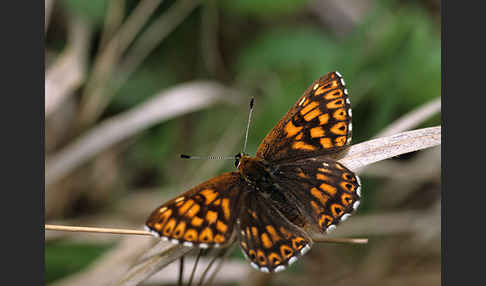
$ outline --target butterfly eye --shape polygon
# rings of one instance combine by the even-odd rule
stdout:
[[[242,156],[241,153],[239,153],[235,155],[235,167],[238,168],[239,163]]]

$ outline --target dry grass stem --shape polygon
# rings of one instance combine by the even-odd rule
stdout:
[[[439,97],[415,109],[408,113],[389,125],[378,134],[377,133],[376,138],[388,136],[394,134],[408,130],[416,127],[423,122],[432,116],[440,112],[441,108],[441,98]]]
[[[128,51],[126,57],[120,64],[119,72],[112,91],[115,92],[127,81],[130,76],[140,65],[154,49],[158,47],[163,40],[188,17],[191,12],[200,5],[201,0],[182,0],[174,3],[169,10],[158,18],[141,34],[139,38],[134,44],[133,48]]]
[[[53,0],[45,0],[45,32],[47,32],[48,27],[50,18],[54,4],[55,1]]]
[[[87,126],[96,119],[104,108],[104,101],[103,97],[110,81],[110,77],[118,63],[120,58],[133,41],[137,35],[150,18],[150,17],[157,9],[163,0],[147,0],[140,2],[120,28],[104,48],[98,55],[94,63],[93,69],[84,90],[81,105],[80,118],[81,126]]]
[[[69,22],[69,34],[68,42],[65,49],[61,55],[57,57],[53,65],[47,69],[45,79],[45,116],[47,117],[53,113],[66,99],[66,97],[72,95],[81,85],[84,81],[87,67],[87,59],[92,33],[91,26],[85,20],[73,14]]]
[[[45,224],[45,230],[62,231],[78,232],[101,233],[110,234],[133,235],[138,235],[153,236],[150,232],[143,230],[136,230],[126,229],[112,228],[90,227],[71,226],[57,225]],[[369,240],[366,238],[325,238],[317,242],[333,243],[356,244],[366,244]]]
[[[350,169],[356,172],[359,172],[361,168],[370,164],[403,154],[428,148],[442,144],[441,143],[441,129],[441,126],[432,127],[409,131],[371,140],[351,146],[346,153],[343,158],[338,160]]]
[[[180,85],[160,93],[141,105],[104,121],[58,152],[47,159],[45,175],[46,186],[50,185],[63,177],[80,165],[86,162],[102,151],[125,139],[126,139],[156,124],[175,117],[191,112],[205,108],[223,99],[231,100],[235,92],[217,83],[211,82],[193,82]],[[49,188],[46,188],[46,208],[49,204]],[[183,101],[179,100],[184,97]]]

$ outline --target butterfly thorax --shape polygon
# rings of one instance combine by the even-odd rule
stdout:
[[[274,180],[272,178],[275,171],[269,163],[257,157],[250,157],[243,154],[239,160],[238,169],[241,176],[248,184],[254,187],[258,190],[266,190],[270,189],[273,185]]]

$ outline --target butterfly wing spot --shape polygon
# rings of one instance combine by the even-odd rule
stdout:
[[[317,108],[304,115],[304,120],[308,122],[312,120],[316,117],[322,114],[322,112]],[[310,107],[310,104],[309,105]]]
[[[273,242],[277,242],[277,241],[281,240],[281,238],[278,234],[274,227],[270,225],[267,225],[266,228],[267,232],[269,233],[271,237]]]
[[[284,244],[280,246],[281,256],[285,258],[286,259],[290,258],[293,255],[294,251],[293,252],[292,248],[285,244]]]
[[[184,200],[184,199],[183,195],[182,197],[179,197],[174,200],[175,203],[178,203]]]
[[[254,219],[258,219],[256,212],[251,210],[248,210],[248,212]]]
[[[332,204],[331,206],[331,210],[334,217],[335,218],[337,218],[344,213],[344,207],[338,204]]]
[[[324,181],[328,181],[330,180],[329,177],[321,173],[317,173],[316,176],[317,179],[320,180]]]
[[[332,173],[332,171],[326,168],[318,168],[318,171],[325,173],[333,174]],[[323,163],[323,166],[329,167],[330,166],[326,163]]]
[[[342,178],[345,180],[354,182],[356,179],[349,173],[345,172],[342,174]]]
[[[333,147],[333,145],[330,138],[321,138],[320,141],[321,146],[325,149],[328,149]]]
[[[225,198],[222,201],[222,205],[224,217],[225,217],[227,221],[228,220],[230,219],[231,212],[229,206],[229,199]]]
[[[271,252],[268,256],[268,260],[270,261],[271,265],[276,266],[280,264],[281,264],[282,260],[280,256],[278,256],[280,255],[274,252]]]
[[[303,129],[303,127],[299,127],[295,126],[291,120],[285,125],[284,130],[286,133],[286,137],[289,138],[294,136]]]
[[[294,249],[295,250],[299,250],[305,246],[306,240],[304,238],[300,237],[295,237],[297,238],[292,239],[292,246]]]
[[[208,224],[212,224],[216,222],[218,218],[218,213],[214,211],[208,211],[206,214],[206,222],[207,220]]]
[[[196,227],[200,227],[202,224],[204,220],[202,218],[195,216],[197,217],[194,217],[191,221],[191,225],[192,225]]]
[[[349,192],[354,192],[355,188],[356,187],[352,184],[348,182],[344,181],[340,183],[340,186],[344,189]]]
[[[323,114],[318,117],[319,121],[320,126],[321,125],[324,125],[328,123],[329,119],[329,113],[325,113]]]
[[[184,204],[183,202],[183,205],[179,207],[179,214],[182,215],[187,212],[190,207],[195,203],[195,201],[191,199],[187,200]]]
[[[356,201],[353,205],[353,210],[355,210],[359,207],[360,203],[360,201]]]
[[[317,96],[325,93],[328,92],[334,88],[337,87],[336,81],[333,81],[332,84],[327,84],[323,86],[322,86],[317,90],[315,91],[314,95]]]
[[[335,145],[338,146],[342,146],[346,144],[346,136],[340,136],[336,138],[335,139]]]
[[[343,193],[341,197],[341,202],[342,200],[343,205],[347,206],[351,204],[353,201],[353,196],[349,194],[345,193]]]
[[[219,220],[218,220],[216,224],[216,228],[219,232],[224,234],[228,230],[228,226]]]
[[[301,170],[297,175],[300,177],[305,179],[309,177]]]
[[[176,226],[176,227],[174,231],[173,237],[177,239],[181,238],[183,235],[186,227],[186,223],[183,221]]]
[[[248,253],[249,253],[250,260],[255,261],[256,259],[256,254],[255,250],[251,249],[250,249]]]
[[[343,95],[343,91],[341,89],[337,89],[325,95],[325,99],[328,100],[330,100],[342,97]]]
[[[341,121],[332,126],[330,130],[333,133],[339,135],[346,135],[347,133],[347,127],[346,123]]]
[[[305,142],[301,141],[297,141],[292,144],[292,148],[294,149],[301,150],[307,150],[312,151],[316,149],[317,148],[312,145],[306,144]]]
[[[204,189],[206,190],[202,190],[200,193],[205,199],[205,204],[208,205],[217,198],[218,194],[217,192],[216,192],[212,189]]]
[[[196,240],[198,235],[198,233],[194,228],[193,230],[192,228],[187,230],[184,236],[184,240],[191,242]]]
[[[200,205],[199,204],[195,204],[186,212],[185,216],[189,217],[187,218],[191,218],[193,217],[198,213],[200,209]]]
[[[343,108],[339,108],[341,109],[337,109],[333,114],[333,116],[336,120],[343,121],[347,119],[346,114],[347,116],[346,110]]]
[[[352,123],[349,123],[348,128],[349,131],[352,131]]]
[[[212,230],[208,227],[207,227],[200,233],[199,237],[199,241],[203,242],[204,243],[208,243],[213,241],[213,234]]]
[[[319,214],[322,210],[315,201],[312,201],[310,202],[312,209],[313,207],[314,213]]]
[[[360,185],[357,189],[356,194],[359,196],[357,197],[361,197],[361,187]]]
[[[331,185],[324,183],[323,182],[320,186],[320,190],[321,189],[327,193],[332,196],[335,196],[336,192],[337,194],[337,189]]]
[[[261,265],[267,265],[267,260],[265,255],[263,251],[261,250],[257,250],[257,255],[258,263]]]
[[[321,214],[318,221],[319,225],[321,228],[328,227],[332,223],[334,219],[330,216],[326,214]]]
[[[313,101],[308,104],[308,105],[301,109],[300,114],[303,116],[312,110],[319,106],[319,103],[315,101]]]
[[[167,223],[164,228],[163,233],[165,236],[169,236],[172,232],[176,224],[176,220],[173,218],[171,218]]]
[[[312,89],[315,90],[319,87],[319,84],[315,84]]]
[[[267,235],[269,234],[263,233],[262,233],[260,237],[263,245],[265,248],[269,248],[273,246],[273,242],[271,241],[269,236]]]
[[[352,110],[350,107],[348,110],[348,114],[351,118],[352,116]]]
[[[330,103],[327,103],[326,107],[329,109],[335,109],[340,108],[344,106],[344,101],[341,97],[341,99],[337,99],[329,102]]]
[[[167,207],[162,207],[157,211],[160,213],[162,213],[166,211],[167,209]]]
[[[324,206],[325,206],[329,198],[328,196],[324,194],[319,190],[317,188],[313,187],[310,191],[313,196],[318,199],[319,202]]]
[[[221,234],[217,234],[216,236],[215,234],[214,241],[216,243],[224,243],[225,241],[224,235],[223,237]]]
[[[315,127],[311,129],[310,130],[310,134],[312,138],[319,138],[324,136],[325,134],[325,132],[322,127],[318,126],[319,127]]]

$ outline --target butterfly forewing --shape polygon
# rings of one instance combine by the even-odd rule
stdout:
[[[323,233],[333,230],[340,222],[346,220],[352,212],[356,210],[359,205],[361,196],[361,185],[359,177],[340,163],[329,159],[321,159],[310,158],[280,165],[279,164],[280,175],[277,182],[282,187],[282,191],[301,211],[308,218],[309,226],[309,230],[311,230]]]
[[[253,267],[263,272],[278,272],[283,270],[289,265],[293,263],[310,249],[312,241],[304,231],[287,220],[277,209],[272,201],[268,198],[257,193],[245,193],[242,198],[242,203],[245,207],[240,209],[236,230],[239,238],[240,246]]]
[[[154,234],[166,240],[176,243],[182,243],[188,246],[196,246],[204,248],[223,245],[230,241],[233,230],[235,218],[239,208],[238,200],[242,183],[241,178],[238,172],[230,172],[211,179],[195,187],[183,194],[169,201],[156,209],[149,217],[146,222],[146,227]]]
[[[271,162],[293,160],[327,154],[340,151],[350,143],[352,131],[351,118],[352,114],[347,90],[344,81],[338,72],[331,72],[315,81],[304,93],[296,103],[263,140],[258,149],[257,156]]]

